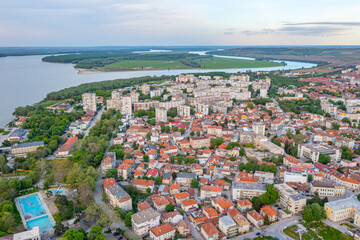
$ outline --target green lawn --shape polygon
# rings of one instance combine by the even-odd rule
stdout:
[[[103,67],[99,68],[99,70],[104,71],[112,71],[142,69],[146,68],[163,69],[192,69],[192,67],[186,65],[180,62],[180,60],[168,61],[163,60],[159,61],[151,60],[126,60],[106,65]],[[210,58],[198,59],[193,60],[201,65],[201,68],[208,69],[215,69],[238,68],[247,68],[268,67],[281,66],[282,64],[280,63],[265,61],[248,60],[225,58],[214,57]]]
[[[180,60],[172,61],[164,61],[144,60],[125,60],[127,61],[122,61],[106,65],[100,69],[106,71],[111,71],[119,69],[135,69],[148,68],[169,69],[167,68],[176,69],[190,69],[191,67],[185,65],[180,62]]]
[[[281,63],[266,61],[247,60],[241,59],[222,58],[218,57],[211,57],[213,58],[196,59],[193,61],[200,63],[200,64],[202,68],[211,69],[215,69],[236,68],[250,68],[267,67],[282,66],[282,64]]]
[[[308,232],[306,234],[302,234],[302,239],[307,240],[313,239],[316,240],[321,239],[332,240],[336,240],[340,239],[345,240],[350,240],[354,238],[342,233],[336,229],[329,226],[321,222],[314,222],[312,223],[302,223],[307,229]],[[299,240],[299,234],[294,231],[298,230],[296,225],[292,225],[285,229],[284,228],[284,233],[294,239]]]

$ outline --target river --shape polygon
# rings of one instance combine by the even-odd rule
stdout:
[[[244,72],[249,70],[258,71],[284,70],[289,69],[310,68],[316,65],[312,63],[285,61],[288,65],[281,67],[255,68],[229,69],[211,69],[205,70],[199,69],[177,70],[136,71],[122,72],[112,72],[88,74],[78,74],[71,64],[49,63],[40,60],[45,56],[39,55],[32,56],[0,57],[0,128],[6,125],[12,118],[12,114],[15,108],[19,106],[31,105],[42,100],[48,92],[59,90],[64,88],[78,85],[84,83],[107,80],[145,76],[177,75],[181,73],[204,73],[212,71],[222,71],[231,73]]]

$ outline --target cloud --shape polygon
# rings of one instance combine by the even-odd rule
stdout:
[[[282,25],[286,25],[293,26],[302,25],[330,25],[347,26],[360,26],[360,22],[302,22],[298,23],[286,23]]]
[[[343,35],[346,30],[350,29],[348,25],[334,24],[337,26],[329,26],[323,22],[325,24],[318,24],[321,26],[307,26],[310,25],[314,25],[309,23],[305,24],[297,23],[289,23],[283,24],[283,27],[278,28],[274,29],[270,29],[248,30],[244,30],[239,32],[248,36],[257,35],[281,35],[279,34],[287,35],[310,36],[326,36]],[[355,22],[352,23],[355,24]]]
[[[224,35],[231,35],[235,32],[227,31],[229,32],[224,32]]]

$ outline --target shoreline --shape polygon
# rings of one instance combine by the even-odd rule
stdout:
[[[81,74],[94,74],[112,72],[127,72],[146,71],[151,71],[176,70],[215,70],[219,68],[152,68],[134,69],[114,70],[104,71],[93,69],[89,69],[77,68],[75,67],[73,68],[79,72],[76,73]],[[250,69],[259,68],[266,68],[279,67],[286,66],[283,64],[279,64],[281,65],[272,66],[268,66],[250,67],[230,68],[220,68],[223,69],[245,69],[252,68]]]

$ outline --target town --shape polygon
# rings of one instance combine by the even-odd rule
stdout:
[[[360,76],[359,65],[355,65],[320,76],[298,72],[253,72],[229,75],[203,74],[180,74],[169,79],[149,81],[110,90],[89,91],[73,97],[15,111],[16,119],[2,130],[0,154],[0,215],[0,240],[17,239],[85,239],[86,234],[91,239],[150,239],[154,240],[179,239],[360,239]]]

